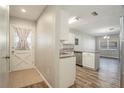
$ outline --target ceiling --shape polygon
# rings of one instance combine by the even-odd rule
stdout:
[[[73,29],[78,30],[84,32],[88,34],[95,35],[111,34],[115,34],[119,33],[120,29],[120,21],[119,23],[120,19],[119,20],[120,16],[124,16],[124,6],[118,5],[107,5],[109,6],[105,5],[80,5],[80,6],[78,5],[68,6],[64,5],[66,6],[61,6],[62,9],[67,11],[68,13],[69,11],[70,17],[77,16],[81,18],[82,19],[74,23],[70,24],[70,28]],[[96,16],[91,15],[92,11],[93,13],[94,11],[98,13],[98,15]],[[112,30],[108,30],[112,28],[113,28],[115,29]]]
[[[112,34],[118,34],[120,30],[120,24],[119,20],[120,16],[124,16],[124,6],[120,5],[66,5],[62,6],[58,6],[62,9],[66,11],[70,14],[70,18],[74,16],[77,16],[81,18],[82,19],[69,25],[71,29],[77,30],[88,34],[95,35]],[[10,16],[13,16],[25,19],[36,21],[37,19],[43,11],[45,7],[45,5],[11,5],[10,8]],[[91,15],[92,11],[93,13],[94,11],[98,13],[98,15],[96,16]],[[27,12],[25,13],[21,12],[21,9],[25,9]],[[112,30],[108,30],[112,28],[115,28]]]
[[[10,16],[13,16],[21,18],[30,20],[34,21],[38,20],[37,19],[43,11],[45,7],[45,5],[10,5]],[[25,9],[26,11],[26,13],[24,13],[20,10],[22,9]]]

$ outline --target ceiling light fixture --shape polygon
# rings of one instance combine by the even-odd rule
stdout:
[[[109,40],[110,38],[110,36],[108,35],[106,35],[102,38]],[[109,34],[109,31],[113,31],[115,29],[112,27],[108,29],[107,31]]]
[[[94,11],[94,12],[91,13],[91,15],[96,16],[98,15],[98,13]]]
[[[75,22],[80,20],[80,17],[73,17],[69,19],[68,23],[71,24]]]
[[[106,39],[107,38],[106,34],[103,38]]]
[[[26,10],[25,9],[21,9],[22,12],[25,13],[26,13]]]
[[[106,39],[110,39],[110,36],[105,35],[103,38]]]

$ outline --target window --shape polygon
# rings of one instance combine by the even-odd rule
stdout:
[[[27,50],[31,49],[32,45],[32,32],[29,33],[26,40],[28,48],[27,49],[24,47],[20,48],[20,42],[21,44],[20,39],[17,33],[18,32],[14,32],[14,46],[16,47],[13,47],[17,50]],[[18,49],[18,47],[19,47],[19,48]]]
[[[18,41],[19,43],[19,38],[16,31],[15,33],[14,31],[14,48],[17,49]]]
[[[100,41],[100,49],[107,49],[107,40],[103,40],[105,39],[101,40]]]
[[[99,39],[99,49],[103,50],[107,50],[118,49],[118,38],[116,37],[111,37],[108,39],[106,39],[102,37],[102,38]]]
[[[109,44],[109,49],[117,49],[118,46],[117,41],[111,41],[110,39]]]
[[[32,45],[32,32],[30,32],[27,38],[27,42],[28,42],[29,49],[31,49]]]

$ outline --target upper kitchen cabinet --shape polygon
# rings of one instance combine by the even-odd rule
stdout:
[[[68,40],[64,41],[64,44],[75,44],[75,35],[72,33],[68,32]]]
[[[74,44],[75,36],[73,33],[70,33],[69,28],[69,22],[68,24],[69,18],[69,14],[65,11],[60,9],[58,12],[57,18],[58,22],[57,23],[57,27],[59,31],[59,38],[62,42],[63,41],[64,44]]]
[[[60,29],[60,40],[67,41],[68,40],[69,26],[68,22],[69,16],[69,14],[63,10],[61,10],[59,14],[61,14],[59,16],[60,20],[59,18],[60,22],[60,27],[59,25]]]

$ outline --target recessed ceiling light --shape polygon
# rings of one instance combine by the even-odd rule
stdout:
[[[4,8],[8,5],[3,5],[5,4],[1,5],[0,6]]]
[[[94,12],[91,13],[91,15],[96,16],[98,15],[98,13],[94,11]]]
[[[71,24],[75,22],[80,20],[80,17],[73,17],[69,19],[68,23]]]
[[[21,9],[22,12],[25,13],[26,13],[26,10],[25,9]]]

